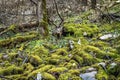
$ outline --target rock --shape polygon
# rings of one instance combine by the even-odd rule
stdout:
[[[73,62],[73,66],[76,66],[75,62],[74,64]]]
[[[100,37],[101,40],[106,40],[112,38],[116,38],[117,36],[113,34],[107,34]]]
[[[89,68],[85,71],[87,72],[96,71],[96,69],[92,67],[90,68]]]
[[[81,40],[79,38],[78,43],[80,46],[81,44]]]
[[[120,3],[120,0],[115,1],[118,3]]]
[[[87,32],[85,32],[84,31],[83,36],[87,36]]]
[[[114,68],[117,64],[114,62],[110,64],[110,68]]]
[[[2,58],[6,60],[9,58],[8,54],[3,54]]]
[[[39,71],[37,75],[37,80],[42,80],[42,77]]]
[[[68,57],[71,57],[72,55],[73,54],[69,54]]]
[[[106,63],[102,62],[97,64],[100,65],[103,67],[107,66],[106,65]]]
[[[93,71],[91,72],[80,74],[80,77],[84,80],[98,80],[94,78],[96,77],[95,76],[97,73],[97,71]]]
[[[74,46],[74,41],[73,40],[69,40],[69,46],[71,51],[74,47],[73,44]]]
[[[104,62],[99,63],[97,64],[100,65],[105,71],[106,72],[107,72],[106,65],[106,63]]]

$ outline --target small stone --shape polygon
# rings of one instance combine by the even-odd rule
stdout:
[[[77,64],[73,63],[73,67],[74,66]]]
[[[37,75],[37,80],[42,80],[42,77],[39,71]]]
[[[84,31],[83,36],[87,36],[87,32],[85,32]]]
[[[73,44],[74,46],[74,41],[73,40],[69,40],[69,46],[71,51],[74,47]]]
[[[107,72],[106,65],[106,63],[104,62],[102,62],[97,65],[100,65],[105,71],[106,72]]]
[[[107,34],[100,37],[101,40],[105,40],[111,38],[116,38],[117,36],[113,34]]]
[[[81,40],[79,38],[78,43],[80,46],[81,44]]]
[[[89,68],[85,71],[88,72],[95,71],[96,69],[92,67],[90,68]]]
[[[74,41],[73,40],[69,40],[69,44],[74,44]]]
[[[7,60],[9,57],[7,54],[4,54],[2,57],[2,58]]]
[[[70,57],[73,55],[71,54],[67,55]]]
[[[115,1],[118,3],[120,3],[120,0]]]
[[[84,80],[97,80],[95,77],[95,76],[97,73],[97,71],[91,71],[93,72],[84,73],[80,74],[80,77]]]
[[[114,62],[110,64],[110,68],[114,68],[117,64]]]
[[[107,65],[103,62],[97,64],[100,65],[103,67],[105,67]]]

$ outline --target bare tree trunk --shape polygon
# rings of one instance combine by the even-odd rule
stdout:
[[[94,9],[96,8],[96,2],[97,4],[96,0],[91,0],[91,8]]]
[[[87,11],[88,7],[88,0],[82,0],[81,4],[82,2],[82,9],[83,13],[85,11]]]
[[[39,22],[39,26],[40,30],[39,30],[42,35],[44,36],[48,36],[49,32],[48,31],[48,17],[46,5],[46,0],[40,0],[34,1],[36,0],[30,0],[31,2],[35,4],[36,8],[37,22]]]
[[[40,23],[41,21],[43,17],[44,16],[40,14],[42,14],[42,9],[41,8],[42,2],[39,0],[36,2],[38,3],[36,8],[37,10],[36,9],[37,14],[37,18]]]

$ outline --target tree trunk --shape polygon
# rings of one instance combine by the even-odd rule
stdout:
[[[94,9],[96,8],[96,2],[97,4],[96,0],[91,0],[91,8]]]
[[[49,33],[48,28],[48,17],[46,5],[46,0],[42,0],[41,9],[42,7],[42,13],[43,17],[41,23],[40,21],[40,26],[42,31],[41,31],[43,36],[48,36]]]
[[[87,11],[88,7],[88,0],[82,0],[81,4],[82,2],[82,9],[83,13],[85,11]]]
[[[41,22],[43,17],[42,12],[42,7],[41,9],[42,3],[42,2],[38,0],[37,3],[36,11],[37,17],[38,22]]]
[[[82,0],[82,5],[84,6],[88,6],[88,1],[86,0]]]

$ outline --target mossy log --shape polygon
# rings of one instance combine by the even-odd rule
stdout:
[[[32,35],[20,36],[22,35],[15,37],[2,40],[0,40],[0,47],[4,47],[12,45],[17,45],[15,44],[19,43],[32,39],[36,37],[38,35],[33,34]]]
[[[0,31],[1,33],[0,33],[1,36],[3,34],[9,31],[13,31],[13,32],[21,32],[21,31],[25,31],[25,29],[29,29],[34,27],[38,27],[39,24],[39,22],[24,23],[24,24],[23,23],[22,24],[17,24],[17,25],[14,24],[8,27],[5,27],[5,28],[0,28]],[[2,32],[1,31],[2,31]]]

